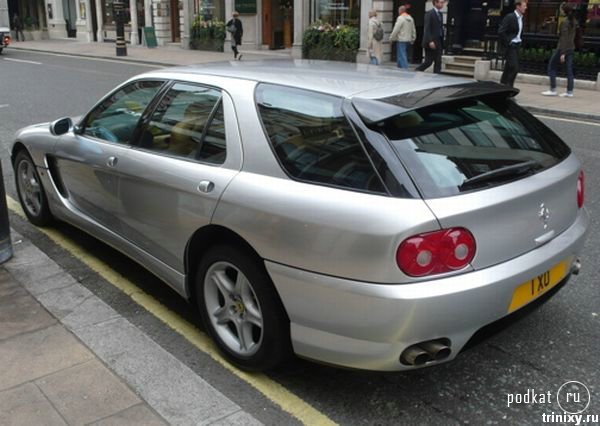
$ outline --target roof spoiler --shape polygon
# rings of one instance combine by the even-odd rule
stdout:
[[[448,86],[444,86],[396,95],[390,97],[375,99],[369,99],[357,97],[352,99],[352,104],[366,125],[373,125],[400,114],[432,105],[436,105],[474,97],[503,94],[507,97],[514,97],[519,93],[519,89],[493,82],[472,82]]]

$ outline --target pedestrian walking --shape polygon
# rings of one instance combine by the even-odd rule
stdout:
[[[527,8],[527,0],[515,0],[515,11],[506,15],[502,21],[498,32],[500,41],[504,49],[504,56],[505,60],[504,69],[501,78],[501,83],[513,87],[517,75],[519,70],[519,50],[522,42],[523,18]]]
[[[382,43],[384,36],[384,31],[381,22],[377,18],[377,12],[374,10],[370,10],[368,14],[369,18],[367,36],[367,52],[370,64],[379,65],[382,61]]]
[[[408,69],[408,65],[407,52],[408,46],[412,45],[416,39],[416,29],[414,21],[407,11],[407,5],[403,5],[398,8],[398,16],[389,39],[391,43],[396,41],[397,63],[398,68]]]
[[[444,0],[432,0],[433,8],[426,13],[424,19],[424,29],[422,46],[425,50],[425,61],[415,69],[418,71],[424,71],[431,66],[432,62],[434,65],[434,73],[441,73],[442,54],[444,39],[443,19],[441,11],[445,2]]]
[[[15,32],[15,35],[16,41],[25,41],[23,30],[24,27],[22,22],[18,14],[15,13],[12,20],[13,28]],[[21,36],[21,40],[19,40],[19,35]]]
[[[227,31],[231,34],[231,48],[234,53],[234,59],[241,60],[243,55],[239,53],[239,48],[242,44],[243,30],[242,22],[239,18],[239,14],[236,10],[232,14],[232,18],[227,22],[226,27]]]
[[[564,97],[573,97],[574,82],[573,61],[575,46],[575,40],[578,24],[575,17],[573,6],[564,2],[561,6],[562,12],[566,18],[561,22],[559,29],[559,38],[557,47],[552,56],[549,62],[548,69],[548,73],[550,81],[550,89],[541,93],[545,96],[557,96],[556,86],[557,87],[556,81],[557,71],[559,64],[565,64],[567,75],[567,91],[559,96]]]

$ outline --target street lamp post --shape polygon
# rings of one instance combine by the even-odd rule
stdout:
[[[124,33],[124,26],[126,18],[125,8],[125,4],[123,0],[115,0],[113,3],[113,13],[116,23],[116,56],[127,56],[127,51]]]

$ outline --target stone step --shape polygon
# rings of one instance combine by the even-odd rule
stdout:
[[[470,72],[465,70],[449,69],[446,67],[442,72],[443,74],[450,75],[472,78],[474,77],[474,72]]]
[[[448,62],[445,64],[447,69],[451,69],[464,71],[468,71],[473,72],[476,64],[472,63],[451,62]]]
[[[480,59],[480,58],[472,56],[453,56],[454,62],[457,63],[457,62],[464,63],[470,63],[474,64],[476,61]]]

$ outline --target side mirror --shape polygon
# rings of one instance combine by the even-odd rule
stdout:
[[[50,124],[50,130],[53,135],[58,136],[65,134],[72,128],[73,124],[71,118],[62,118],[55,121]]]

